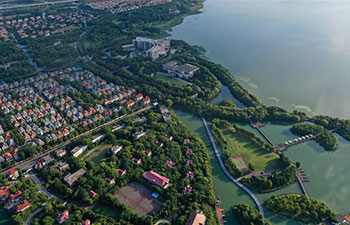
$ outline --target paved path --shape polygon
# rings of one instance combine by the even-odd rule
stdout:
[[[164,219],[160,219],[153,225],[158,225],[162,223],[169,223],[170,225],[170,222],[168,220]]]
[[[48,155],[52,152],[57,150],[72,142],[74,140],[78,139],[82,137],[90,134],[95,131],[100,129],[105,126],[107,126],[116,122],[122,119],[133,116],[148,110],[153,107],[152,106],[152,105],[146,107],[127,115],[123,115],[110,121],[96,127],[84,133],[78,135],[65,142],[55,146],[44,152],[38,154],[30,158],[20,161],[8,168],[1,170],[0,172],[5,174],[6,173],[10,170],[19,168],[23,170],[26,170],[30,168],[42,157]]]
[[[222,160],[220,152],[217,147],[212,134],[206,121],[204,117],[202,117],[203,124],[204,124],[209,137],[212,145],[214,149],[215,153],[215,154],[222,169],[229,178],[238,186],[250,195],[250,196],[254,201],[258,208],[263,218],[264,223],[265,221],[264,210],[259,200],[253,192],[248,188],[241,183],[231,175],[224,164],[223,160]]]

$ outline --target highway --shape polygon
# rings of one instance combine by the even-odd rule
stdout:
[[[82,137],[90,134],[104,127],[114,123],[122,119],[133,116],[148,110],[154,106],[151,105],[146,107],[127,115],[123,115],[105,123],[94,128],[88,131],[78,135],[65,142],[55,146],[55,147],[51,148],[44,152],[38,154],[30,158],[20,161],[8,168],[1,170],[0,172],[6,174],[9,170],[13,169],[17,169],[19,168],[23,170],[26,170],[32,167],[40,158],[49,154],[67,145],[73,141]]]
[[[265,221],[264,210],[259,200],[253,192],[248,188],[241,183],[231,175],[224,164],[223,160],[222,160],[220,152],[217,147],[213,136],[207,123],[204,117],[202,117],[203,124],[204,124],[209,137],[212,145],[214,149],[215,153],[215,154],[222,169],[225,173],[227,177],[231,180],[238,186],[250,195],[250,196],[254,201],[258,208],[263,218],[264,223]]]

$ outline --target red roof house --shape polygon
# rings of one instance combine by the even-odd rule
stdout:
[[[18,213],[24,212],[24,211],[29,209],[30,208],[32,204],[30,202],[26,200],[24,200],[23,203],[16,205],[14,209],[15,212]]]
[[[151,170],[151,171],[144,173],[143,177],[148,180],[148,181],[165,189],[169,186],[169,182],[170,180],[168,178],[164,177],[157,173]]]
[[[57,221],[61,224],[65,222],[69,217],[69,212],[70,211],[66,210],[57,218]]]

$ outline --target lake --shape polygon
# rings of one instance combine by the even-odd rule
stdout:
[[[312,114],[325,114],[350,119],[350,100],[348,102],[350,78],[350,30],[348,26],[350,22],[350,1],[252,1],[206,0],[202,13],[186,17],[183,23],[173,28],[172,38],[182,39],[192,44],[203,46],[207,49],[206,56],[229,69],[239,82],[252,91],[266,104],[282,106],[290,110],[298,109]]]

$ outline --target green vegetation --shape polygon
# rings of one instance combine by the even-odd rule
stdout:
[[[311,223],[316,223],[323,222],[329,220],[336,222],[336,217],[335,219],[337,213],[332,210],[324,203],[318,200],[310,198],[306,195],[294,194],[287,194],[283,195],[275,195],[273,196],[265,202],[265,206],[272,211],[278,214],[304,222]]]
[[[166,75],[167,74],[161,73],[160,72],[158,73],[155,75],[154,75],[157,79],[172,83],[182,85],[187,85],[186,83],[182,81]]]
[[[318,143],[327,150],[335,150],[338,146],[338,141],[337,139],[332,132],[325,130],[321,125],[313,124],[297,124],[292,126],[291,131],[293,134],[300,135],[307,135],[309,134],[316,135],[315,141]]]
[[[235,217],[241,225],[264,225],[263,219],[262,216],[258,210],[248,205],[244,204],[237,204],[239,205],[234,205],[232,209],[233,209],[234,215]]]
[[[250,178],[244,178],[243,177],[242,182],[248,186],[263,193],[270,192],[280,189],[293,183],[296,181],[296,172],[297,174],[296,168],[293,166],[281,171],[277,171],[272,173],[271,176],[263,176],[261,177],[257,176],[253,176]]]
[[[350,141],[350,120],[343,120],[338,118],[327,116],[319,115],[313,117],[314,122],[322,126],[327,129],[336,129],[338,130],[334,131],[347,140]]]
[[[31,66],[29,62],[27,57],[21,49],[17,47],[14,43],[8,41],[6,42],[0,42],[0,77],[4,80],[11,80],[15,78],[23,77],[28,76],[32,74],[36,71],[34,67]]]
[[[215,224],[216,220],[212,213],[215,203],[215,196],[211,179],[211,173],[207,149],[201,140],[192,133],[173,115],[173,119],[165,123],[160,113],[152,111],[138,116],[146,116],[147,123],[133,123],[134,118],[129,118],[122,121],[126,127],[113,133],[109,127],[104,128],[103,132],[106,136],[105,140],[106,144],[117,145],[122,145],[123,149],[116,156],[107,150],[107,157],[97,165],[91,161],[86,161],[73,157],[68,157],[69,168],[64,172],[54,169],[44,168],[39,171],[41,178],[51,191],[58,192],[66,199],[72,202],[79,202],[84,205],[91,205],[95,203],[104,205],[104,207],[97,206],[94,210],[107,216],[113,216],[120,222],[125,220],[133,224],[150,224],[160,218],[166,218],[174,212],[179,211],[179,217],[175,218],[172,224],[184,224],[194,208],[199,208],[205,212],[209,224]],[[152,191],[159,193],[164,200],[162,208],[157,212],[147,217],[139,217],[130,207],[121,203],[112,196],[117,190],[131,182],[139,182]],[[171,185],[165,190],[146,181],[142,176],[143,172],[153,170],[170,179]],[[76,171],[81,168],[85,168],[88,172],[75,183],[73,187],[67,185],[60,179],[68,174]],[[132,138],[132,134],[141,130],[147,130],[147,135],[139,139]],[[186,185],[191,185],[193,191],[185,195],[180,194]],[[80,144],[89,144],[88,138],[78,141],[74,141],[73,146]],[[117,184],[113,185],[106,183],[105,178],[115,179]],[[186,178],[186,172],[191,171],[196,175],[193,179]],[[98,194],[95,198],[90,198],[88,191],[93,190]],[[170,167],[165,165],[168,160],[175,161],[175,165]],[[134,163],[131,158],[143,159],[141,164]],[[127,170],[126,174],[120,175],[116,169]],[[152,156],[147,156],[142,150],[152,151]],[[164,136],[166,134],[172,135],[174,139],[170,140]],[[163,143],[163,148],[155,144],[157,140]],[[120,215],[111,215],[112,210],[120,212]],[[192,141],[185,145],[183,143],[184,139],[189,139]],[[186,154],[188,148],[192,149],[194,153]],[[187,159],[193,160],[191,164],[187,165]]]
[[[82,222],[88,219],[90,220],[91,224],[108,225],[113,224],[117,225],[121,224],[130,225],[132,224],[126,221],[121,221],[121,223],[116,223],[113,219],[103,215],[95,213],[93,211],[82,208],[77,207],[73,205],[63,205],[56,202],[52,200],[48,203],[40,213],[33,218],[32,225],[47,224],[56,224],[56,218],[66,210],[70,211],[69,212],[69,219],[64,224],[82,224]]]

